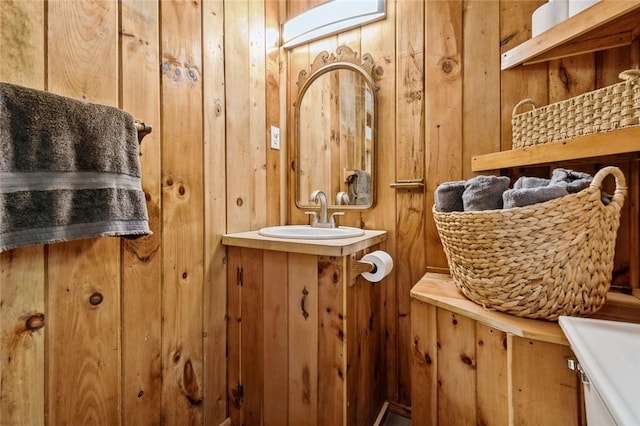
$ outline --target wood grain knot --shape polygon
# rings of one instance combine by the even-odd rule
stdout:
[[[452,72],[453,71],[455,67],[455,63],[453,60],[449,59],[444,59],[441,65],[441,69],[442,69],[444,73],[448,74]]]
[[[185,362],[183,373],[183,381],[186,393],[186,396],[190,404],[196,406],[202,404],[203,400],[200,394],[196,372],[190,359]]]
[[[104,299],[103,295],[102,294],[98,292],[95,292],[89,296],[89,302],[92,306],[96,306],[102,303]]]
[[[37,313],[32,315],[25,321],[26,329],[32,332],[34,332],[44,327],[45,323],[45,315],[42,313]]]
[[[427,365],[431,365],[432,363],[432,359],[429,354],[430,353],[425,353],[424,358]]]
[[[240,197],[238,197],[236,201],[237,206],[240,207],[244,204],[244,202],[242,198]]]
[[[197,72],[190,68],[187,72],[190,79],[190,80],[194,81],[194,82],[198,80],[198,76]]]
[[[461,354],[460,356],[460,360],[465,364],[471,366],[473,365],[473,361],[469,356],[465,354]]]

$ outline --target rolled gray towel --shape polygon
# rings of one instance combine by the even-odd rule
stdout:
[[[588,187],[592,180],[592,176],[587,173],[561,168],[558,168],[553,170],[550,185],[558,185],[564,187],[568,193],[576,193]]]
[[[561,197],[568,194],[566,189],[557,185],[548,185],[548,186],[532,188],[511,189],[507,190],[503,193],[503,203],[505,209],[516,207],[521,207],[543,202],[548,201],[552,199]]]
[[[439,212],[444,212],[463,211],[464,209],[462,198],[462,195],[465,189],[466,181],[451,181],[449,182],[444,182],[437,187],[435,193],[435,209]]]
[[[464,211],[475,211],[499,209],[503,208],[503,199],[502,194],[509,188],[510,180],[507,176],[485,176],[482,175],[469,179],[466,183],[464,192],[462,196]]]
[[[533,177],[521,176],[523,177],[518,178],[514,184],[512,189],[535,188],[542,187],[546,186],[550,184],[550,179],[545,178]]]

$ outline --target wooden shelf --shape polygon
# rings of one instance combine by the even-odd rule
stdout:
[[[554,343],[568,345],[565,335],[556,322],[536,319],[523,318],[496,311],[488,310],[466,298],[458,289],[449,275],[434,273],[426,273],[414,286],[411,290],[411,298],[426,303],[460,314],[502,331],[510,333],[516,336]],[[589,317],[607,320],[640,323],[640,300],[636,297],[620,293],[608,292],[605,306]]]
[[[439,307],[472,319],[486,325],[511,334],[515,336],[564,345],[568,346],[568,342],[562,331],[556,322],[517,317],[509,314],[488,310],[466,298],[457,288],[450,276],[442,274],[426,273],[412,288],[410,294],[412,299]]]
[[[640,152],[640,126],[636,126],[604,133],[580,137],[564,141],[552,142],[546,144],[492,153],[473,157],[471,163],[472,171],[476,172],[515,167],[528,166],[563,161],[602,157],[612,155]]]
[[[627,45],[631,44],[640,34],[640,1],[634,0],[601,0],[601,1],[533,38],[502,54],[501,59],[501,69],[505,70],[523,64],[529,64]]]

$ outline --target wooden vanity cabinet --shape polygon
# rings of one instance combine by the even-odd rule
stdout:
[[[568,359],[576,359],[565,336],[557,322],[524,318],[485,309],[462,295],[449,275],[428,273],[411,289],[412,383],[412,426],[517,425],[585,425],[584,398],[579,375],[568,368]],[[618,293],[610,293],[604,306],[591,317],[640,323],[640,300],[632,296]]]
[[[246,238],[230,237],[223,241],[228,247],[228,395],[230,416],[233,425],[372,425],[385,400],[385,336],[382,299],[384,281],[372,284],[351,272],[352,264],[366,253],[377,249],[385,234],[379,232],[375,238],[365,238],[356,245],[328,247],[321,244],[283,243],[246,233]]]
[[[412,368],[412,425],[454,426],[475,425],[582,425],[586,423],[580,394],[581,386],[578,376],[567,367],[568,359],[575,358],[565,337],[557,323],[523,318],[487,310],[462,296],[448,275],[427,273],[411,290]]]

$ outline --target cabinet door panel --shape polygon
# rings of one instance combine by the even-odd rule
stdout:
[[[318,425],[337,425],[344,424],[346,409],[345,380],[346,380],[345,325],[344,298],[345,285],[343,283],[343,258],[327,257],[318,257],[318,350],[318,408]]]
[[[478,424],[489,426],[494,425],[508,425],[508,391],[507,368],[507,336],[505,332],[484,325],[476,322],[476,349]]]
[[[318,370],[318,273],[316,256],[294,253],[289,253],[289,298],[288,320],[289,326],[289,425],[317,425],[318,395],[317,379]]]
[[[570,347],[545,342],[532,340],[509,335],[509,355],[512,377],[510,382],[512,387],[510,391],[513,405],[513,424],[548,424],[550,418],[555,424],[570,426],[580,424],[579,380],[577,375],[567,367],[567,359],[573,357]]]
[[[288,305],[287,301],[288,293],[288,280],[287,253],[275,251],[264,251],[264,285],[263,300],[264,304],[263,319],[264,357],[264,426],[275,426],[288,424],[288,402],[285,396],[288,395],[288,346],[287,325]]]
[[[473,320],[446,310],[438,309],[437,315],[438,343],[438,383],[439,387],[438,404],[438,424],[447,425],[476,425],[476,379],[475,370],[476,366],[475,353],[475,324]]]

